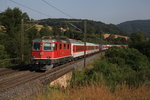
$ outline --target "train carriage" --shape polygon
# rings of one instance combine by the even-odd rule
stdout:
[[[99,51],[99,45],[98,44],[88,43],[87,41],[85,46],[84,42],[72,40],[71,39],[70,43],[71,41],[72,53],[73,58],[80,57],[84,55],[84,50],[86,55],[88,54],[91,54]]]

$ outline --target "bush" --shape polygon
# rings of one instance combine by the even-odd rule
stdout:
[[[126,48],[128,49],[118,48],[114,47],[114,48],[109,49],[106,53],[104,58],[95,62],[92,69],[86,69],[85,71],[74,73],[72,78],[74,82],[77,85],[92,84],[102,83],[112,87],[113,88],[118,85],[121,84],[126,84],[130,86],[135,86],[137,87],[147,82],[148,84],[150,80],[150,64],[146,56],[145,56],[138,51],[134,49]]]
[[[74,86],[78,85],[82,85],[86,83],[85,81],[86,73],[85,75],[84,71],[77,71],[72,74],[71,85]]]
[[[122,82],[127,84],[131,86],[131,85],[134,86],[138,86],[142,84],[147,81],[150,81],[150,74],[149,76],[150,68],[150,64],[148,58],[141,53],[137,50],[132,48],[120,48],[114,47],[110,49],[106,52],[105,56],[106,56],[105,60],[106,59],[108,63],[110,63],[118,65],[118,70],[121,70],[120,76],[121,74],[122,78],[121,76],[122,80],[118,83],[122,83]]]
[[[133,49],[128,48],[124,49],[126,48],[120,48],[114,47],[106,51],[106,55],[105,53],[106,59],[109,60],[107,61],[111,63],[120,65],[120,67],[123,67],[124,65],[128,65],[127,66],[132,68],[132,69],[136,71],[148,69],[150,68],[150,66],[148,58],[142,54],[137,50],[132,48]]]
[[[8,58],[7,51],[6,53],[5,49],[3,45],[0,45],[0,67],[5,67],[9,65],[10,63],[10,61],[6,60],[4,60]]]
[[[8,58],[8,56],[3,45],[0,45],[0,60],[2,60]]]

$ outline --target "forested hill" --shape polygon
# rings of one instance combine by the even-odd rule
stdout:
[[[134,32],[142,32],[146,33],[149,38],[150,36],[150,20],[136,20],[132,21],[129,21],[121,23],[117,25],[120,29],[128,33],[129,34],[133,33]]]
[[[106,24],[101,22],[89,20],[86,20],[87,22],[87,33],[92,34],[90,33],[94,34],[93,33],[95,34],[104,33],[110,33],[123,35],[124,34],[116,25],[110,24]],[[67,22],[71,21],[69,22],[73,24],[82,30],[84,30],[84,25],[83,21],[85,20],[78,19],[61,19],[63,18],[59,19],[54,19],[48,18],[50,19],[44,19],[40,20],[40,24],[45,25],[47,25],[55,27],[71,28],[73,29],[73,27]]]

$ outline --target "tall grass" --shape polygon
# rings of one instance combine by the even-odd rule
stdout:
[[[46,93],[44,92],[36,97],[32,97],[32,98],[26,100],[150,100],[150,89],[148,87],[144,86],[143,86],[136,88],[131,88],[125,85],[117,86],[115,91],[114,92],[110,92],[110,90],[107,86],[103,85],[90,85],[86,86],[81,86],[68,89],[49,89]]]

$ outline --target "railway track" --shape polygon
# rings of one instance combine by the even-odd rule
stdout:
[[[1,76],[15,72],[17,72],[15,70],[7,69],[1,69],[0,72],[0,76]]]
[[[19,85],[24,84],[31,81],[36,79],[40,79],[45,77],[49,78],[50,77],[52,78],[49,80],[53,80],[57,77],[55,76],[59,77],[63,74],[64,74],[69,71],[73,69],[73,68],[66,67],[71,63],[69,63],[64,65],[63,65],[55,68],[47,72],[43,73],[31,72],[27,72],[23,74],[19,75],[15,77],[13,77],[3,80],[0,81],[0,92],[2,92],[6,91],[11,88],[15,87]]]
[[[30,70],[28,69],[29,67],[25,66],[16,67],[16,66],[11,68],[0,68],[0,78],[8,74],[16,73],[21,71]],[[16,67],[16,68],[15,67]]]
[[[0,76],[0,82],[4,81],[9,80],[9,79],[14,77],[15,78],[16,77],[24,74],[25,76],[25,73],[29,73],[31,71],[16,71],[14,72],[5,74],[5,75]]]
[[[38,72],[24,71],[16,72],[18,73],[17,75],[13,73],[14,75],[14,76],[11,74],[13,77],[7,77],[2,79],[4,80],[0,80],[0,98],[9,100],[15,100],[17,98],[23,98],[32,94],[33,94],[40,90],[39,89],[43,90],[42,89],[43,86],[48,84],[54,80],[55,80],[65,74],[71,71],[76,67],[84,66],[82,65],[84,64],[83,62],[84,60],[83,59],[79,59],[79,60],[71,62],[68,63],[54,68],[49,71],[48,71],[44,73]],[[87,59],[87,63],[94,59],[93,58],[89,56]],[[22,95],[21,97],[19,96]]]

